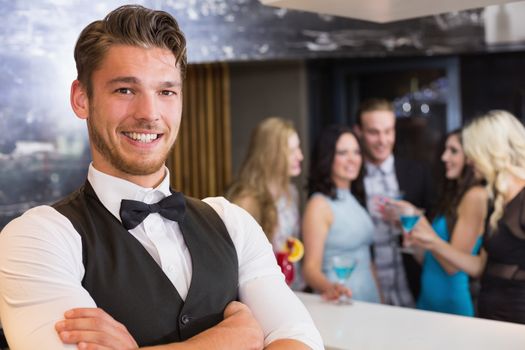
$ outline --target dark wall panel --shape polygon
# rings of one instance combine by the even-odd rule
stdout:
[[[504,109],[512,112],[523,121],[525,117],[525,52],[516,52],[514,53],[507,53],[476,55],[468,55],[462,56],[461,61],[462,101],[464,120],[468,120],[481,113],[483,113],[491,109]]]

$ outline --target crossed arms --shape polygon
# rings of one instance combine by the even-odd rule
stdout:
[[[177,350],[210,349],[222,350],[233,349],[259,350],[264,349],[288,349],[292,350],[311,349],[304,344],[292,339],[286,339],[276,340],[264,348],[264,333],[247,306],[239,302],[234,301],[227,306],[224,312],[224,320],[217,325],[195,336],[184,342],[140,348],[146,350]],[[101,309],[97,308],[82,308],[69,310],[65,314],[65,319],[56,323],[55,328],[63,343],[77,345],[79,349],[138,349],[139,347],[124,325],[119,323]]]

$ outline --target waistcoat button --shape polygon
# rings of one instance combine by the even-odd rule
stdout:
[[[181,316],[180,323],[183,325],[187,325],[190,321],[190,316],[186,314],[185,314]]]

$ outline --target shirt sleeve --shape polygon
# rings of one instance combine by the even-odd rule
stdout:
[[[239,300],[248,306],[263,329],[265,337],[265,346],[278,339],[292,339],[300,341],[315,350],[324,349],[321,337],[304,305],[286,284],[283,276],[277,264],[271,245],[258,224],[245,210],[229,202],[223,198],[211,198],[204,200],[216,210],[223,220],[237,251],[239,266]]]
[[[0,235],[0,316],[5,333],[11,348],[18,350],[51,349],[75,349],[76,346],[64,345],[60,340],[54,328],[55,323],[63,318],[64,312],[74,307],[96,307],[95,302],[81,284],[84,273],[82,261],[82,247],[80,237],[68,219],[49,206],[40,206],[30,210],[7,225]]]

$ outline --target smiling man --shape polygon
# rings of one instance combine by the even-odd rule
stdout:
[[[394,198],[401,197],[419,207],[429,211],[433,200],[432,185],[429,169],[421,163],[394,156],[396,118],[393,106],[387,99],[371,99],[363,102],[359,108],[355,130],[361,140],[365,153],[365,168],[364,185],[367,198],[367,206],[372,216],[375,225],[374,240],[374,260],[384,302],[388,304],[403,306],[415,306],[414,301],[419,291],[420,281],[420,266],[411,255],[401,253],[400,246],[401,231],[387,219],[378,214],[378,201],[382,203],[384,197]]]
[[[261,229],[246,212],[221,198],[193,199],[169,188],[169,172],[164,163],[176,139],[181,121],[183,80],[186,62],[185,39],[174,18],[167,13],[130,5],[121,7],[85,28],[78,39],[75,51],[78,75],[71,88],[71,105],[76,115],[87,122],[93,161],[89,168],[85,184],[77,191],[54,205],[33,208],[7,225],[0,236],[0,316],[12,350],[57,349],[249,349],[323,349],[322,341],[307,311],[287,286],[277,265],[270,245]]]

